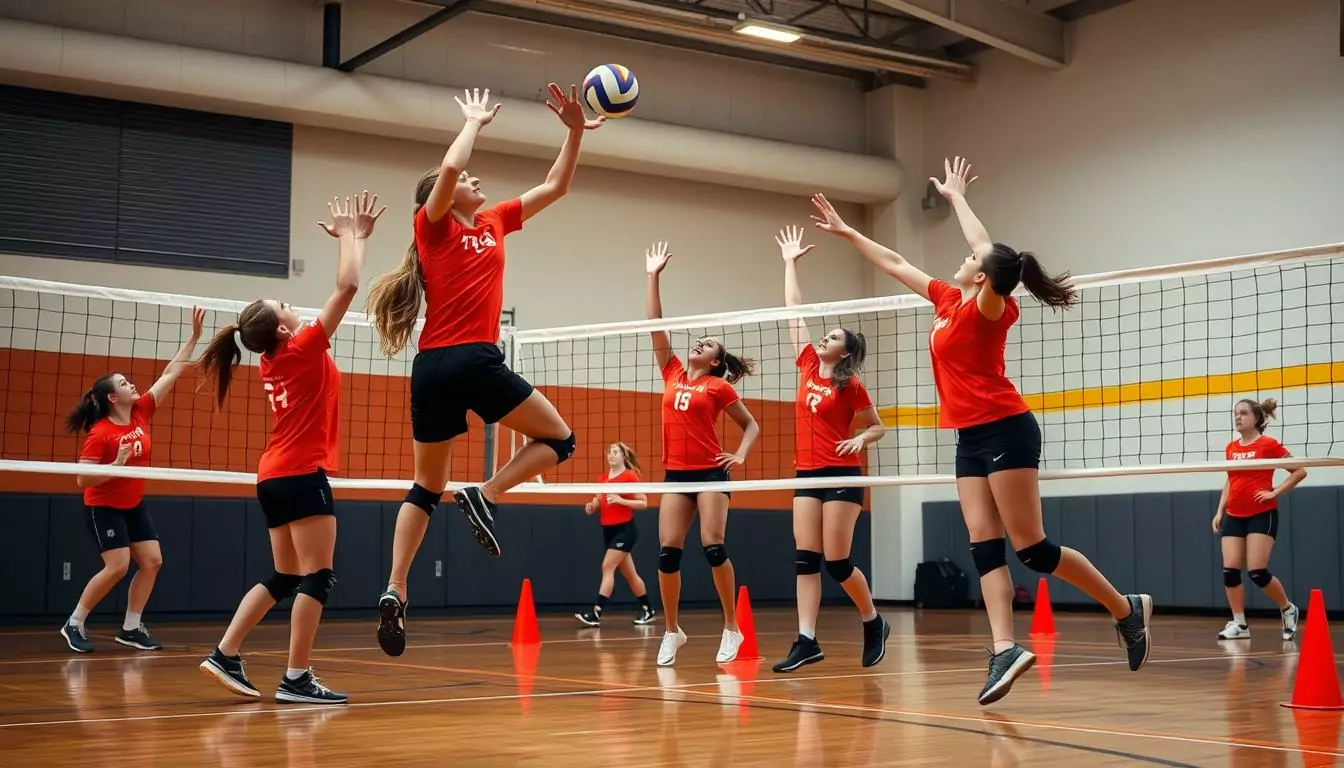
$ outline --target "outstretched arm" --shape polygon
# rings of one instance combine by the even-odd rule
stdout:
[[[547,99],[547,105],[561,120],[569,130],[559,155],[543,183],[527,191],[521,196],[522,220],[526,221],[558,200],[568,192],[575,173],[584,131],[594,129],[602,125],[606,118],[601,117],[591,121],[587,119],[578,97],[577,87],[572,85],[568,99],[556,83],[551,83],[548,88],[555,103]]]
[[[646,304],[648,319],[662,319],[659,277],[671,257],[666,242],[659,242],[646,252],[646,269],[648,276],[646,292]],[[652,335],[653,353],[660,372],[664,369],[671,358],[670,338],[666,331],[653,331]]]
[[[464,126],[452,143],[441,161],[440,174],[432,189],[425,206],[425,212],[429,222],[436,222],[448,213],[456,184],[471,155],[476,137],[480,129],[491,122],[502,106],[498,103],[492,107],[487,106],[490,92],[487,87],[482,95],[479,89],[464,91],[466,101],[455,98],[461,108],[466,121]]]
[[[966,241],[978,260],[992,252],[993,243],[985,227],[971,209],[966,199],[966,193],[971,183],[979,178],[970,176],[971,166],[965,158],[956,157],[954,161],[945,160],[945,178],[942,182],[935,178],[929,179],[940,193],[949,201],[956,213]]]
[[[318,223],[331,236],[338,238],[339,246],[336,288],[317,317],[326,337],[331,338],[347,312],[359,288],[367,241],[373,230],[377,220],[385,210],[386,206],[374,213],[377,202],[377,195],[371,197],[366,189],[362,195],[357,195],[353,203],[348,196],[342,204],[338,199],[328,205],[332,215],[332,224]]]
[[[845,223],[823,195],[817,194],[812,199],[821,216],[812,215],[815,225],[821,230],[844,237],[867,259],[888,274],[903,283],[909,289],[929,301],[930,276],[912,265],[898,253],[866,237]]]
[[[781,230],[776,239],[785,265],[784,274],[784,284],[785,304],[790,307],[802,304],[803,300],[796,267],[798,259],[813,249],[815,245],[802,246],[801,241],[803,229],[792,225],[785,230]],[[793,345],[795,358],[800,354],[805,346],[810,343],[810,336],[805,320],[798,318],[791,318],[789,322],[791,340]]]
[[[155,407],[161,406],[173,387],[175,383],[189,362],[201,335],[205,314],[205,310],[195,306],[192,311],[192,329],[189,336],[177,354],[168,364],[163,373],[150,389],[149,393],[153,398]]]

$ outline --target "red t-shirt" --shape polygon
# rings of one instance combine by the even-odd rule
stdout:
[[[723,452],[714,424],[723,410],[741,399],[731,384],[720,378],[706,375],[692,382],[688,382],[685,368],[677,356],[673,355],[661,372],[665,385],[662,406],[663,463],[666,469],[681,470],[707,469],[718,467],[717,456]]]
[[[600,507],[600,524],[604,526],[616,525],[626,523],[633,519],[634,510],[627,506],[612,503],[607,501],[606,494],[600,494],[598,498]],[[638,482],[639,477],[633,470],[627,469],[613,477],[609,477],[607,470],[602,473],[596,482],[603,483],[631,483]],[[633,500],[637,497],[633,494],[618,494],[622,499]]]
[[[426,311],[425,324],[417,345],[420,350],[480,342],[498,343],[503,296],[503,281],[505,261],[504,236],[522,229],[522,202],[514,198],[477,213],[475,227],[464,227],[449,213],[431,224],[423,207],[413,216],[414,235],[425,285]]]
[[[133,404],[128,426],[117,425],[108,418],[101,419],[91,427],[81,449],[79,460],[111,465],[115,460],[123,443],[132,444],[132,450],[124,466],[141,467],[150,465],[151,444],[149,424],[156,409],[156,402],[152,394],[146,393]],[[115,477],[95,486],[84,488],[84,502],[86,506],[104,506],[124,510],[133,509],[142,502],[145,481],[141,479]]]
[[[1276,505],[1276,500],[1257,501],[1255,495],[1257,491],[1273,489],[1274,469],[1253,469],[1249,470],[1228,470],[1229,483],[1226,513],[1234,517],[1248,517],[1274,509]],[[1230,461],[1286,458],[1291,453],[1276,439],[1267,435],[1262,435],[1248,445],[1243,445],[1238,438],[1226,446],[1226,459]]]
[[[810,470],[826,467],[860,467],[860,454],[856,453],[841,457],[837,455],[837,443],[852,437],[851,428],[856,413],[872,406],[869,394],[857,376],[852,377],[844,390],[837,389],[832,378],[820,377],[820,361],[814,345],[807,344],[797,357],[796,364],[800,371],[800,381],[795,408],[795,469]]]
[[[302,475],[316,472],[320,468],[331,474],[338,469],[338,438],[340,373],[328,353],[329,340],[319,321],[315,320],[271,354],[261,356],[259,366],[264,389],[274,417],[271,435],[258,467],[258,482],[271,478]]]
[[[1008,331],[1021,313],[1015,298],[1007,297],[1004,315],[992,322],[981,313],[975,300],[963,302],[960,290],[944,281],[934,278],[929,285],[929,296],[935,308],[935,316],[929,338],[929,343],[935,387],[938,392],[940,428],[953,429],[981,425],[1026,412],[1030,409],[1005,372],[1005,351]]]

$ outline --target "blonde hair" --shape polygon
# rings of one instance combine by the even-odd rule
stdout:
[[[635,472],[638,474],[641,470],[636,453],[631,447],[621,441],[613,442],[609,448],[613,446],[617,447],[621,450],[624,464],[626,468]]]

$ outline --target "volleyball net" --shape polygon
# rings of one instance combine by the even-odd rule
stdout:
[[[1340,465],[1336,449],[1344,434],[1344,244],[1076,277],[1080,302],[1068,311],[1055,311],[1021,295],[1022,314],[1007,340],[1007,371],[1037,416],[1043,431],[1042,478],[1081,478],[1133,474],[1223,471],[1236,400],[1274,398],[1281,404],[1271,431],[1291,449],[1294,459],[1236,463],[1238,467]],[[516,490],[547,493],[595,493],[609,444],[620,440],[635,449],[643,464],[642,483],[601,486],[601,490],[665,492],[660,461],[663,381],[654,361],[651,332],[665,330],[683,363],[694,340],[713,335],[735,354],[755,359],[756,371],[734,385],[761,427],[757,443],[730,483],[677,484],[677,489],[767,490],[844,485],[884,486],[951,483],[956,434],[937,428],[938,409],[928,352],[933,307],[917,296],[905,294],[861,300],[526,331],[502,323],[501,341],[512,366],[550,398],[577,434],[579,450],[571,460]],[[2,471],[75,473],[80,438],[63,433],[63,417],[98,375],[119,370],[146,392],[189,333],[191,306],[207,308],[205,340],[236,316],[242,302],[65,284],[0,277],[0,356],[4,357]],[[838,326],[865,334],[868,354],[860,375],[888,431],[863,453],[863,479],[795,479],[793,466],[799,378],[789,324],[805,322],[813,341]],[[409,411],[409,374],[415,343],[395,359],[384,358],[367,317],[351,312],[333,339],[332,355],[342,373],[341,471],[332,486],[404,491],[413,472]],[[152,468],[108,468],[106,474],[225,483],[250,483],[270,428],[253,357],[247,356],[225,408],[217,411],[190,370],[154,418]],[[473,418],[470,432],[455,445],[450,486],[482,482],[526,440],[504,429],[485,429]],[[742,431],[725,415],[717,426],[726,452],[736,449]]]

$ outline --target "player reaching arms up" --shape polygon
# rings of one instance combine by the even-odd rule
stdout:
[[[500,423],[530,440],[484,485],[454,492],[455,503],[467,518],[477,542],[493,557],[502,554],[493,526],[499,496],[519,483],[569,459],[576,447],[575,435],[545,396],[507,366],[499,342],[505,256],[504,238],[566,194],[575,174],[583,133],[602,126],[604,119],[588,120],[573,87],[568,96],[553,82],[547,104],[568,131],[560,153],[544,182],[519,196],[482,209],[486,199],[479,180],[466,171],[477,134],[495,118],[501,105],[489,106],[489,91],[468,91],[459,102],[466,123],[437,166],[417,183],[413,219],[414,239],[398,268],[374,281],[367,304],[386,356],[393,357],[406,346],[415,327],[422,298],[426,305],[425,322],[412,368],[410,402],[415,469],[414,482],[398,512],[388,589],[379,599],[378,641],[384,652],[395,657],[404,653],[408,573],[433,513],[446,488],[453,440],[467,431],[467,411],[474,411],[486,424]]]
[[[957,430],[955,470],[959,501],[967,527],[994,640],[987,680],[978,700],[985,705],[1006,696],[1015,680],[1035,663],[1035,656],[1014,641],[1012,614],[1013,585],[1007,568],[1005,533],[1011,538],[1019,560],[1036,572],[1058,576],[1103,604],[1114,618],[1132,670],[1142,669],[1149,656],[1152,601],[1149,595],[1123,595],[1079,552],[1053,543],[1045,536],[1038,480],[1042,436],[1039,424],[1004,370],[1007,332],[1019,316],[1019,304],[1011,295],[1021,284],[1038,300],[1054,308],[1069,308],[1077,297],[1066,276],[1049,277],[1035,256],[992,241],[966,201],[970,167],[961,157],[945,165],[945,180],[931,179],[954,208],[971,251],[949,283],[927,275],[893,251],[865,237],[846,224],[821,194],[812,199],[821,216],[812,216],[819,229],[847,238],[865,257],[934,305],[935,316],[929,340],[941,427]]]

